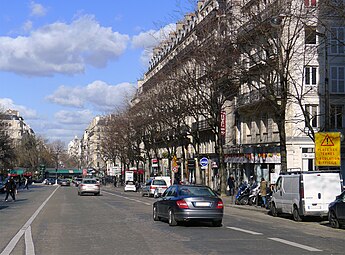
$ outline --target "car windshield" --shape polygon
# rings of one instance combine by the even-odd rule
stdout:
[[[211,189],[207,187],[189,186],[182,186],[179,190],[179,195],[182,196],[216,196],[216,195]]]
[[[159,185],[166,186],[166,182],[163,180],[153,180],[152,185]]]
[[[127,181],[126,185],[134,185],[134,182],[132,181]]]
[[[83,180],[83,184],[96,184],[97,182],[98,181],[91,179],[87,179],[89,180]]]

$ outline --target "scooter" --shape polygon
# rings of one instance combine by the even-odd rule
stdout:
[[[250,186],[248,184],[244,183],[239,188],[238,192],[236,196],[235,204],[242,205],[248,205],[250,192]]]
[[[262,202],[260,194],[260,187],[258,186],[251,190],[250,196],[249,194],[249,199],[248,204],[251,205],[261,205]]]

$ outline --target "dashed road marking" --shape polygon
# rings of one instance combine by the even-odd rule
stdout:
[[[30,225],[26,230],[25,233],[25,243],[26,251],[26,255],[35,255],[35,251],[33,242],[32,238],[31,227]]]
[[[254,235],[264,235],[261,233],[252,231],[239,228],[235,227],[226,227],[226,228],[234,230],[243,232]]]
[[[125,199],[140,203],[150,206],[153,204],[145,202],[144,202],[140,200],[131,198],[124,196],[120,195],[105,191],[101,191],[104,193],[115,196]]]
[[[279,238],[267,238],[267,239],[285,244],[292,246],[309,251],[312,251],[316,252],[323,251],[316,248],[304,245],[294,242],[286,240]],[[256,232],[249,230],[244,229],[235,227],[231,227],[227,226],[226,228],[234,230],[239,231],[250,234],[255,235],[263,235],[263,233]]]
[[[282,243],[292,246],[300,248],[306,250],[310,251],[314,251],[318,252],[323,250],[320,250],[313,247],[308,246],[293,242],[278,238],[267,238],[270,240],[276,241]]]

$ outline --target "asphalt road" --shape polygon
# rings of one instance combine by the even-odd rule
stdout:
[[[185,224],[171,228],[166,222],[153,222],[152,217],[152,208],[153,198],[142,197],[137,193],[124,193],[122,188],[115,188],[111,186],[102,187],[102,196],[96,196],[89,195],[78,197],[76,187],[67,187],[35,185],[28,190],[19,191],[16,202],[3,202],[4,195],[0,193],[0,255],[15,254],[39,255],[54,254],[164,254],[344,254],[345,229],[331,229],[327,222],[314,219],[306,222],[297,223],[288,218],[275,218],[262,211],[245,210],[231,206],[226,206],[222,227],[218,228],[206,223],[200,224]]]

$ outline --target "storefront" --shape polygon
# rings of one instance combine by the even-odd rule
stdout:
[[[280,167],[281,159],[280,154],[277,150],[277,147],[248,147],[243,149],[243,153],[239,153],[229,154],[225,155],[225,163],[227,164],[228,174],[234,176],[236,181],[237,185],[244,181],[249,181],[250,176],[254,176],[256,181],[259,183],[262,177],[269,181],[270,183],[274,184],[280,171]]]

